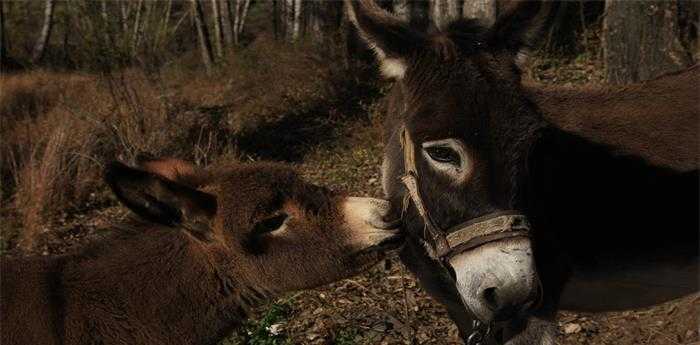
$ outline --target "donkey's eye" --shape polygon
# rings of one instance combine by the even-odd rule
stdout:
[[[432,169],[442,172],[452,178],[454,182],[459,183],[463,182],[470,176],[473,167],[466,147],[460,139],[456,138],[441,139],[443,140],[427,141],[422,144],[422,154],[425,160]]]
[[[252,231],[253,235],[259,235],[276,231],[276,230],[280,229],[285,225],[285,221],[288,219],[288,215],[286,213],[282,213],[262,220],[257,223],[254,227]]]
[[[433,147],[429,147],[425,149],[430,158],[438,162],[443,163],[448,163],[452,164],[459,165],[460,161],[460,157],[458,153],[453,150],[452,148],[444,146],[435,146]]]

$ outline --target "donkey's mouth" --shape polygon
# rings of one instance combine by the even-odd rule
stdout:
[[[405,236],[403,231],[397,230],[383,230],[382,232],[387,234],[380,240],[376,243],[362,250],[360,253],[361,254],[373,252],[382,252],[391,251],[397,249],[401,247],[405,241]]]

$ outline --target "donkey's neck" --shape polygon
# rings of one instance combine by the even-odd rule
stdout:
[[[145,334],[156,343],[164,342],[174,344],[206,344],[215,343],[234,329],[246,315],[246,309],[261,297],[246,288],[244,282],[236,281],[226,268],[233,260],[225,256],[217,244],[201,242],[184,232],[176,229],[155,228],[132,235],[119,235],[88,248],[68,262],[64,271],[64,283],[68,301],[76,303],[67,306],[78,308],[77,312],[88,319],[138,330],[135,334]],[[91,334],[88,336],[101,337],[105,335]],[[67,310],[67,315],[71,315],[72,310]]]
[[[676,252],[683,250],[697,253],[698,220],[695,215],[698,207],[698,171],[681,173],[673,170],[651,165],[645,160],[638,157],[620,155],[607,146],[595,143],[581,136],[554,128],[549,128],[543,134],[534,149],[529,161],[530,179],[529,205],[531,214],[544,222],[543,226],[552,231],[550,238],[558,238],[569,254],[589,258],[609,251],[618,256],[625,254],[647,258],[653,250],[672,248]],[[664,229],[663,236],[658,233],[659,229]]]
[[[524,84],[524,89],[528,95],[538,106],[544,118],[553,126],[595,142],[613,147],[619,153],[636,155],[656,165],[680,171],[691,171],[697,169],[700,143],[697,135],[700,112],[697,101],[697,86],[700,82],[700,64],[681,72],[667,75],[641,83],[619,86],[586,86],[575,88],[559,86],[547,86],[532,84]]]

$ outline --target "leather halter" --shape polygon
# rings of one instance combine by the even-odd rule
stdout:
[[[412,201],[425,224],[423,240],[428,254],[434,259],[443,263],[458,254],[487,243],[513,237],[530,237],[530,226],[525,216],[513,210],[496,212],[464,222],[442,231],[436,226],[423,202],[419,189],[418,181],[419,177],[416,165],[414,144],[408,131],[404,126],[401,135],[401,144],[404,155],[404,176],[400,179],[409,192],[404,199],[403,207],[405,212]]]
[[[513,237],[530,237],[530,226],[525,216],[513,210],[496,212],[472,219],[442,231],[436,226],[423,202],[420,192],[418,181],[419,177],[416,165],[414,144],[406,127],[402,128],[400,141],[404,156],[404,175],[401,179],[408,192],[403,201],[403,211],[405,212],[412,201],[424,222],[424,233],[422,241],[430,257],[445,266],[451,257],[487,243]],[[493,325],[481,322],[469,307],[465,305],[474,318],[471,332],[465,340],[467,345],[482,345],[485,340],[490,337]]]

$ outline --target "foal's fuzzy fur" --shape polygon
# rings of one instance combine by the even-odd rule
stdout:
[[[374,264],[382,257],[381,243],[398,238],[381,220],[389,206],[384,201],[367,198],[349,198],[303,182],[294,171],[283,165],[264,163],[228,166],[214,171],[203,172],[184,162],[172,159],[142,162],[140,170],[113,163],[106,173],[108,183],[121,201],[148,221],[133,221],[113,227],[110,234],[74,254],[54,257],[1,258],[0,341],[3,345],[36,344],[216,344],[244,319],[249,308],[261,301],[286,291],[313,287],[354,275]]]

